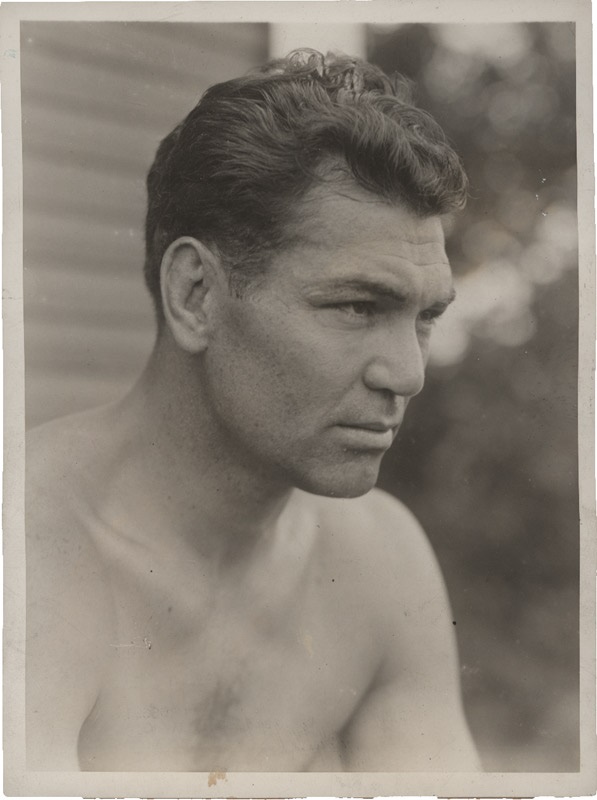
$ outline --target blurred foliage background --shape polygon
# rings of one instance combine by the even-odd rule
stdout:
[[[467,211],[447,224],[448,250],[456,277],[458,300],[437,329],[426,388],[410,407],[400,438],[384,463],[381,485],[404,500],[423,522],[440,560],[448,583],[459,640],[466,710],[486,768],[495,771],[572,771],[578,768],[578,621],[577,340],[578,296],[576,203],[575,26],[565,23],[494,25],[412,25],[368,29],[368,57],[388,72],[398,70],[415,81],[418,103],[433,113],[462,157],[471,182]]]
[[[459,298],[437,327],[426,387],[410,408],[399,439],[384,461],[380,484],[409,504],[426,529],[446,575],[459,640],[466,711],[486,768],[495,771],[575,771],[578,766],[578,512],[576,408],[578,300],[575,138],[575,44],[572,24],[366,26],[367,57],[388,71],[398,70],[415,81],[418,102],[438,119],[464,161],[471,183],[468,210],[445,224]],[[266,24],[98,23],[27,22],[22,24],[22,89],[26,396],[28,426],[118,397],[132,385],[154,343],[152,307],[142,282],[144,179],[159,141],[188,112],[208,85],[240,74],[266,60],[271,42]]]

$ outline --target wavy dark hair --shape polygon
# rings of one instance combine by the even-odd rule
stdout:
[[[461,163],[439,126],[428,113],[413,106],[409,81],[399,75],[387,76],[380,69],[358,58],[303,49],[270,63],[248,75],[210,87],[187,117],[161,142],[147,179],[147,197],[145,278],[161,320],[160,267],[163,254],[171,242],[183,235],[193,236],[217,249],[229,271],[231,285],[237,292],[266,267],[271,254],[291,242],[292,221],[306,192],[318,182],[340,172],[388,203],[402,203],[420,216],[440,215],[463,207],[468,183]]]

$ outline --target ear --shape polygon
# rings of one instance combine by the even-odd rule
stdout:
[[[192,237],[184,236],[171,243],[164,254],[161,265],[160,281],[164,315],[169,328],[177,343],[182,349],[190,353],[198,353],[207,346],[208,320],[208,295],[213,283],[218,257],[202,243]]]

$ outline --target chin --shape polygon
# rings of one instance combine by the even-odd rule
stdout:
[[[379,471],[379,465],[365,467],[351,464],[342,464],[311,472],[307,475],[303,475],[301,480],[296,482],[295,487],[312,494],[329,497],[344,498],[355,498],[363,496],[373,489],[377,482]]]

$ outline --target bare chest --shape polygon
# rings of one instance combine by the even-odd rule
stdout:
[[[367,659],[354,649],[348,621],[329,614],[317,593],[308,590],[296,605],[286,607],[282,615],[229,604],[197,614],[196,625],[190,615],[177,613],[176,604],[156,606],[134,602],[121,595],[115,604],[119,612],[95,706],[80,730],[79,759],[84,770],[240,771],[298,771],[306,769],[320,751],[335,751],[339,734],[367,689],[370,676]]]

